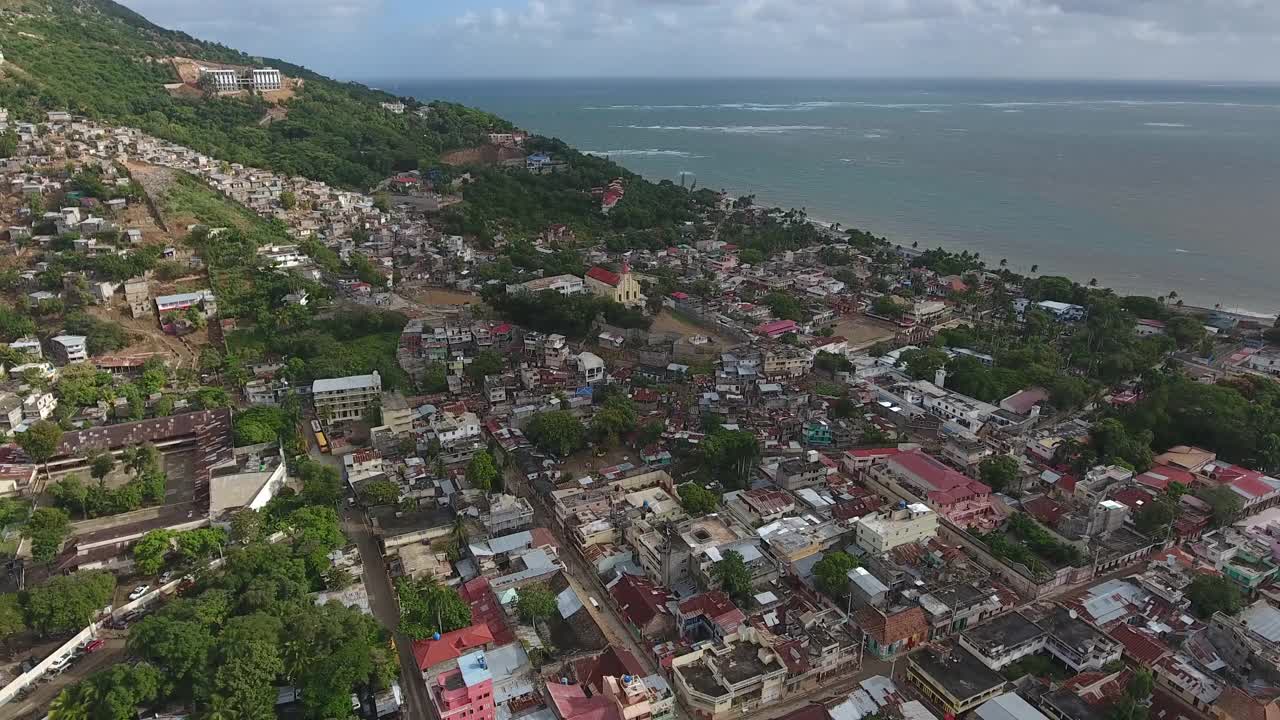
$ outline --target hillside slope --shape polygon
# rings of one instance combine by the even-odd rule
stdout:
[[[353,83],[340,83],[290,63],[270,58],[255,58],[230,48],[159,27],[111,0],[0,0],[0,45],[6,62],[0,68],[0,103],[21,119],[33,119],[47,109],[65,109],[103,120],[129,125],[227,160],[303,176],[350,188],[368,188],[388,174],[435,162],[442,152],[477,145],[489,129],[510,128],[510,124],[492,115],[449,103],[433,103],[425,119],[410,113],[395,116],[377,105],[396,97]],[[287,101],[287,118],[267,123],[261,122],[271,105],[257,97],[201,97],[199,90],[172,97],[163,85],[181,81],[169,59],[174,57],[247,66],[270,66],[304,82],[294,98]]]

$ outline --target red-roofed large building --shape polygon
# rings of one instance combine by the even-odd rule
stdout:
[[[778,320],[760,324],[754,330],[755,333],[764,337],[772,339],[777,339],[789,333],[794,333],[798,331],[798,327],[794,320]]]
[[[608,298],[623,305],[634,307],[643,306],[645,301],[639,284],[632,274],[629,263],[623,262],[620,273],[615,273],[599,266],[593,267],[583,277],[585,287],[595,295]]]
[[[675,620],[667,604],[676,600],[675,596],[666,589],[644,576],[624,574],[609,588],[610,594],[621,615],[646,639],[667,639],[675,635]]]
[[[898,453],[886,459],[883,464],[874,465],[866,471],[869,478],[885,485],[896,492],[905,492],[919,498],[945,518],[960,527],[987,530],[994,528],[1001,521],[1001,516],[990,501],[990,487],[951,468],[932,456],[920,451]]]
[[[494,643],[494,636],[485,624],[477,623],[465,628],[443,634],[439,639],[414,640],[412,649],[415,660],[426,677],[433,671],[455,661],[468,651],[492,647]]]
[[[1200,472],[1203,483],[1230,487],[1241,498],[1244,512],[1254,513],[1280,502],[1280,481],[1255,470],[1249,469],[1215,460],[1205,465]]]

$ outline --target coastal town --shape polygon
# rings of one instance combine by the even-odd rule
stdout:
[[[227,702],[229,717],[347,717],[425,720],[955,720],[1258,720],[1280,712],[1280,540],[1280,338],[1270,320],[1185,305],[1177,296],[1125,297],[1056,276],[1021,276],[972,254],[905,246],[721,192],[680,188],[695,213],[669,238],[612,233],[650,190],[606,161],[568,151],[518,129],[496,127],[463,160],[389,174],[369,194],[226,160],[136,129],[53,109],[37,120],[0,110],[0,432],[0,536],[4,549],[0,712],[6,717],[71,717],[110,682],[133,718],[211,718],[203,701]],[[536,227],[467,223],[485,172],[535,183],[593,172],[563,219]],[[360,641],[248,666],[255,634]],[[207,69],[219,87],[281,82],[277,69]],[[387,116],[432,116],[432,104],[377,103]],[[269,609],[300,600],[306,610],[272,626]],[[253,679],[196,677],[204,661]]]

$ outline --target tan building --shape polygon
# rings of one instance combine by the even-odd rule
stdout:
[[[598,266],[591,268],[583,278],[584,284],[589,291],[598,296],[609,298],[621,304],[632,307],[643,307],[646,299],[641,293],[640,285],[633,275],[628,263],[624,262],[620,273],[615,273]]]
[[[859,547],[871,554],[877,555],[888,552],[897,546],[921,542],[937,535],[938,516],[933,510],[920,503],[913,503],[882,513],[875,513],[859,518],[856,524],[856,541]]]

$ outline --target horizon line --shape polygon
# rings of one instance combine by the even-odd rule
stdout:
[[[1218,86],[1235,87],[1280,88],[1280,79],[1264,80],[1218,79],[1187,79],[1130,77],[1016,76],[878,75],[622,75],[577,75],[521,76],[506,74],[463,76],[424,76],[362,75],[342,79],[349,82],[366,83],[374,81],[462,83],[480,81],[543,82],[597,80],[614,82],[639,81],[811,81],[815,80],[888,82],[919,81],[969,83],[992,82],[1112,84],[1131,83],[1211,87]]]

